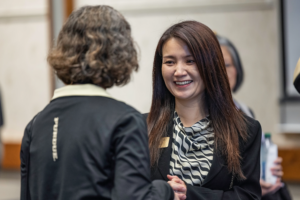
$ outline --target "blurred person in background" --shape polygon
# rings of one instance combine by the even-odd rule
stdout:
[[[131,29],[129,24],[119,12],[108,6],[86,6],[72,13],[63,27],[59,34],[56,46],[49,53],[48,60],[58,77],[67,85],[56,90],[50,103],[30,121],[25,130],[21,148],[21,200],[45,200],[49,199],[64,200],[88,199],[139,200],[162,200],[185,199],[184,195],[175,194],[171,187],[165,181],[157,181],[151,182],[150,173],[150,161],[148,145],[147,127],[140,113],[125,103],[115,100],[105,90],[115,85],[120,86],[129,82],[132,71],[138,71],[137,54],[131,34]]]
[[[239,89],[242,84],[244,76],[242,64],[239,54],[237,50],[233,44],[226,38],[219,35],[216,35],[221,47],[224,60],[231,90],[234,93]],[[262,200],[274,199],[278,200],[283,199],[291,199],[288,191],[284,183],[281,182],[281,178],[283,174],[281,163],[282,163],[282,158],[278,157],[275,161],[272,170],[272,174],[278,177],[276,183],[273,185],[264,181],[264,180],[260,179],[260,183],[262,192]],[[234,102],[237,108],[243,112],[250,117],[255,118],[253,111],[246,105],[234,99]],[[282,189],[280,188],[285,187]]]
[[[159,40],[154,57],[153,72],[153,93],[150,113],[145,115],[148,125],[152,180],[166,180],[174,190],[180,193],[186,193],[187,200],[257,200],[261,198],[261,191],[259,183],[260,170],[259,163],[261,128],[259,122],[247,116],[237,109],[233,101],[222,54],[218,41],[214,33],[205,25],[196,21],[185,21],[172,26],[165,31]],[[186,192],[176,188],[181,185],[185,187]]]

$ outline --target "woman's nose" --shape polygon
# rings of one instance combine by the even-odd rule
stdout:
[[[177,76],[183,76],[187,74],[186,69],[186,67],[184,63],[177,63],[175,70],[175,71],[174,75]]]

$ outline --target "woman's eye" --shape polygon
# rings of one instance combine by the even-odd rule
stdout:
[[[172,61],[165,61],[164,64],[168,64],[169,65],[175,63]]]
[[[194,60],[189,60],[186,62],[191,64],[195,62]]]
[[[225,62],[225,67],[230,67],[232,65],[227,63],[227,65]]]

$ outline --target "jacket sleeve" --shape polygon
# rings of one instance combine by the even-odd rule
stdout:
[[[153,199],[162,200],[170,200],[174,198],[174,193],[171,187],[165,181],[155,181],[151,182],[150,177],[150,159],[148,145],[148,140],[146,123],[142,118],[141,114],[137,113],[128,113],[118,121],[112,140],[112,145],[115,157],[115,169],[114,186],[112,190],[112,199],[115,200],[147,200]]]
[[[1,94],[1,90],[0,92],[0,128],[3,126],[4,122],[3,116],[2,105],[1,98],[2,100]]]
[[[29,122],[29,123],[26,127],[24,133],[21,146],[20,158],[21,160],[21,190],[20,199],[23,200],[28,200],[30,199],[28,182],[29,164],[29,157],[30,159],[29,152],[29,151],[31,139],[30,133],[31,135],[31,129],[34,119],[33,120]]]
[[[247,179],[243,181],[236,181],[235,179],[232,189],[226,191],[220,190],[213,190],[206,188],[187,185],[187,200],[226,200],[228,199],[233,200],[257,200],[261,199],[261,190],[259,182],[260,174],[260,155],[261,133],[262,133],[260,124],[256,120],[251,129],[248,133],[250,132],[249,138],[242,151],[242,160],[241,164],[242,170]]]

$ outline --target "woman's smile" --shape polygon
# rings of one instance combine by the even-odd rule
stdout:
[[[188,81],[174,81],[174,83],[175,83],[177,87],[182,88],[184,88],[190,85],[192,85],[190,84],[194,81],[190,80]]]

